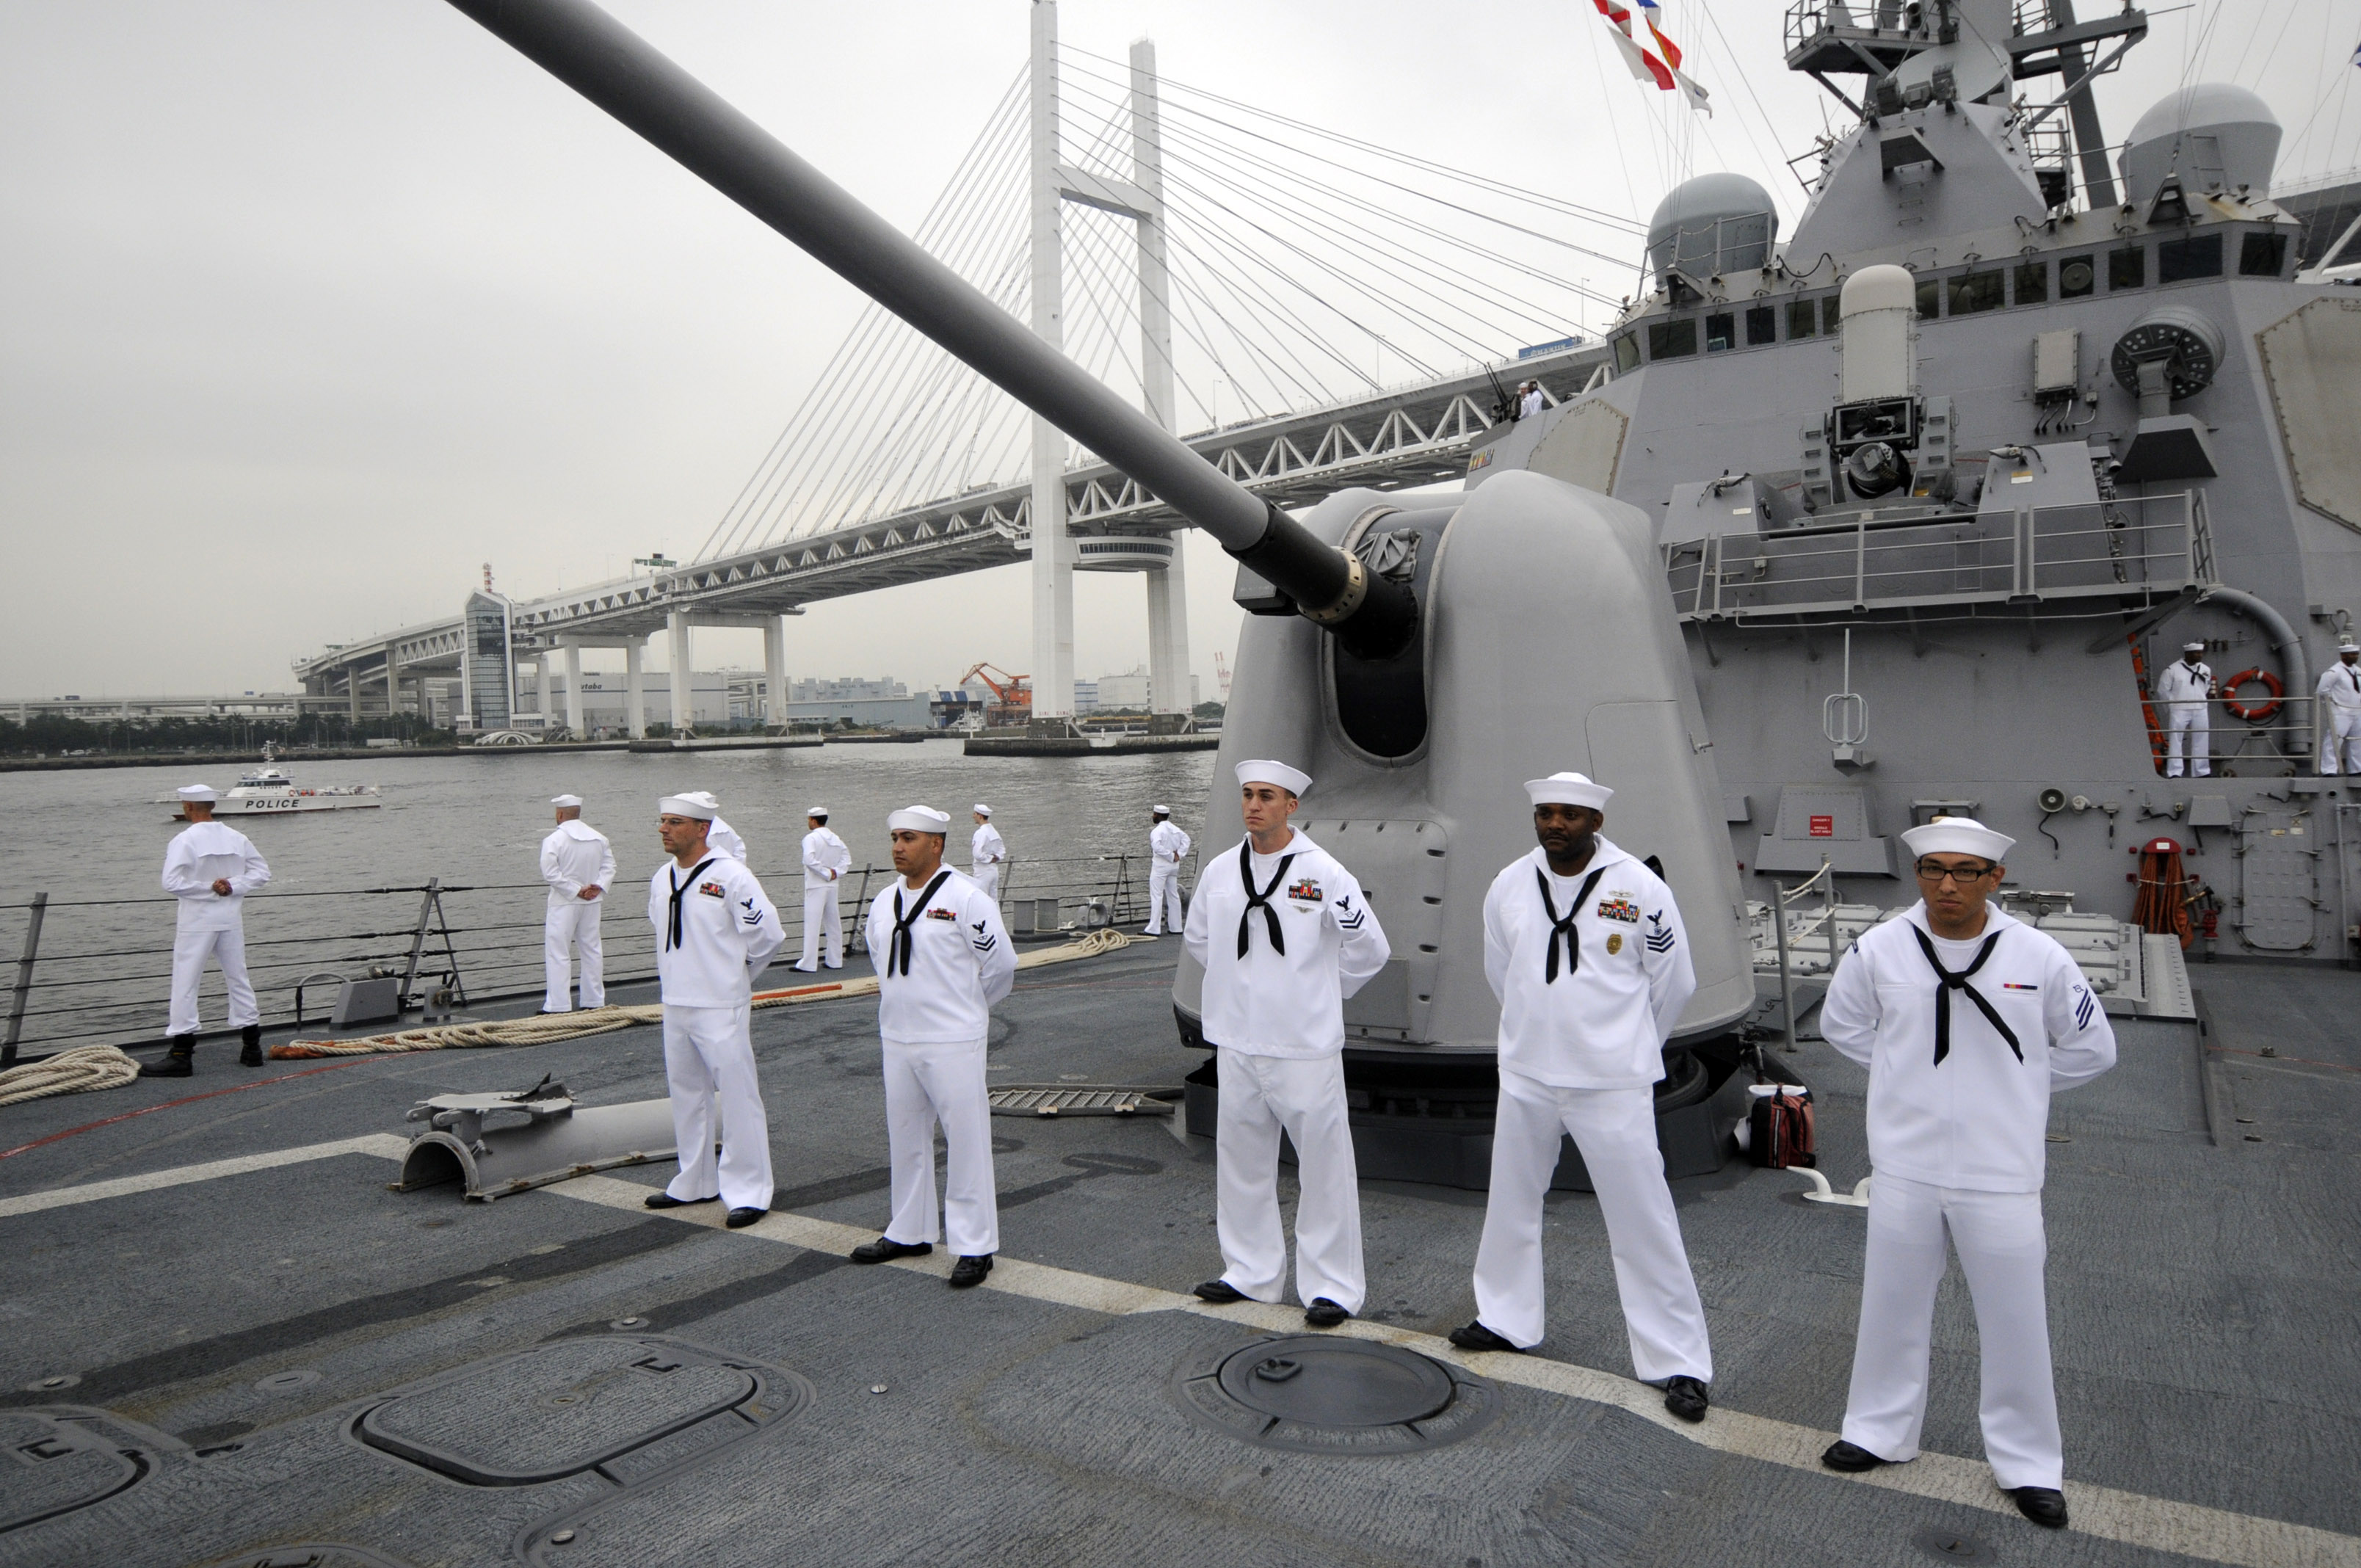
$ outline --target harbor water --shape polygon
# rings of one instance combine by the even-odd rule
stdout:
[[[664,794],[709,789],[741,836],[795,943],[801,936],[800,846],[807,807],[824,804],[854,858],[841,901],[849,938],[858,924],[859,899],[891,875],[885,815],[915,801],[951,814],[947,861],[964,869],[974,803],[990,804],[1014,864],[1003,894],[1112,896],[1117,913],[1137,917],[1144,909],[1150,807],[1161,802],[1199,836],[1214,757],[1204,751],[1103,757],[968,759],[957,740],[669,753],[612,751],[401,755],[314,762],[282,759],[300,784],[373,784],[382,790],[380,807],[236,820],[272,867],[272,883],[247,904],[247,958],[267,1023],[293,1021],[296,982],[306,981],[305,1017],[322,1019],[341,978],[406,964],[428,882],[445,889],[419,973],[431,978],[456,970],[467,1000],[538,990],[544,901],[537,847],[552,827],[551,796],[572,792],[616,848],[616,898],[603,923],[609,977],[626,979],[653,970],[643,888],[664,858],[655,835],[655,802]],[[47,894],[38,956],[24,995],[19,1047],[29,1055],[82,1043],[145,1044],[161,1036],[174,915],[158,880],[176,807],[157,801],[182,783],[235,784],[238,764],[194,761],[178,767],[0,775],[0,961],[21,952],[35,895]],[[203,986],[205,1027],[221,1027],[220,978],[209,970]]]

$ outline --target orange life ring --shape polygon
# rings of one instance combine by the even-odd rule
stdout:
[[[2257,723],[2267,721],[2279,711],[2285,689],[2279,678],[2268,671],[2257,667],[2240,672],[2223,685],[2224,706],[2230,715],[2244,721]],[[2247,683],[2260,681],[2270,693],[2269,700],[2251,706],[2242,704],[2236,697],[2237,690]]]

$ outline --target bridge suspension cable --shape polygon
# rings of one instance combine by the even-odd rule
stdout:
[[[1163,78],[1157,82],[1177,428],[1189,433],[1366,399],[1392,384],[1425,382],[1508,358],[1519,345],[1583,333],[1635,269],[1642,226],[1634,218],[1511,184]],[[856,321],[697,554],[706,561],[862,522],[957,494],[1006,487],[1027,473],[1032,422],[1024,409],[874,304]],[[1030,313],[1028,76],[1018,71],[915,233],[918,242],[1016,316]],[[1066,352],[1119,389],[1142,384],[1136,218],[1071,201],[1061,204]],[[1059,52],[1060,163],[1118,189],[1128,184],[1132,160],[1131,81],[1124,63],[1068,46]]]

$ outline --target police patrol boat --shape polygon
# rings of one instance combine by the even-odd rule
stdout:
[[[214,807],[216,817],[309,813],[344,809],[374,808],[382,805],[379,786],[365,784],[302,786],[279,763],[272,743],[265,742],[263,762],[243,773],[236,787],[225,793]],[[178,804],[172,797],[159,797],[157,804]]]

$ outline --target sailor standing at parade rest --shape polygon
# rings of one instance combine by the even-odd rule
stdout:
[[[2211,776],[2209,699],[2217,694],[2211,667],[2199,660],[2205,645],[2201,641],[2185,643],[2181,662],[2167,666],[2157,679],[2158,695],[2167,705],[2167,747],[2166,777],[2182,776],[2184,742],[2188,751],[2190,774],[2196,777]]]
[[[803,938],[800,960],[794,967],[801,972],[815,972],[823,960],[829,970],[842,969],[842,922],[839,899],[841,879],[852,863],[848,847],[827,825],[829,814],[826,806],[814,806],[807,811],[807,831],[801,847],[804,884]]]
[[[2320,732],[2320,774],[2327,776],[2361,772],[2361,646],[2347,640],[2339,646],[2340,662],[2323,671],[2315,686],[2315,721]]]
[[[928,806],[913,806],[892,813],[887,819],[897,881],[876,895],[867,915],[866,941],[879,977],[879,1016],[891,1170],[892,1218],[880,1238],[851,1250],[851,1261],[869,1265],[928,1253],[940,1234],[958,1257],[948,1280],[954,1289],[976,1286],[988,1275],[999,1244],[985,1061],[990,1007],[1010,992],[1017,964],[994,899],[971,879],[941,864],[950,817]],[[938,1232],[933,1132],[939,1122],[947,1148],[946,1188]]]
[[[161,877],[162,888],[177,899],[167,1057],[137,1069],[141,1077],[186,1077],[193,1075],[192,1057],[199,1025],[199,991],[208,955],[219,964],[227,993],[229,1025],[242,1031],[241,1066],[262,1066],[258,1005],[247,975],[243,948],[242,909],[244,897],[271,880],[268,865],[247,836],[213,819],[213,806],[221,797],[211,786],[181,785],[176,792],[189,826],[175,836],[168,849]]]
[[[1522,1351],[1544,1338],[1543,1212],[1565,1134],[1573,1135],[1599,1202],[1637,1378],[1664,1388],[1666,1409],[1686,1421],[1705,1418],[1712,1371],[1706,1321],[1686,1253],[1658,1144],[1653,1085],[1665,1075],[1663,1047],[1697,987],[1684,926],[1669,888],[1646,866],[1599,835],[1611,790],[1576,772],[1526,782],[1539,847],[1498,875],[1485,901],[1486,975],[1500,1004],[1498,1107],[1485,1226],[1474,1276],[1477,1319],[1449,1335],[1462,1349]]]
[[[1006,847],[1000,834],[991,824],[992,807],[980,802],[972,807],[972,816],[977,827],[972,838],[971,855],[971,877],[986,895],[997,900],[999,894],[1000,867],[1006,858]]]
[[[1149,839],[1151,863],[1149,884],[1149,917],[1144,935],[1159,936],[1170,928],[1177,932],[1184,927],[1185,910],[1179,880],[1180,867],[1191,847],[1189,834],[1170,821],[1170,806],[1159,804],[1152,808],[1153,825]]]
[[[1207,1302],[1281,1299],[1288,1255],[1276,1188],[1281,1129],[1297,1151],[1296,1284],[1309,1326],[1331,1327],[1360,1310],[1366,1292],[1355,1157],[1344,1097],[1342,1003],[1381,970],[1390,954],[1388,941],[1353,874],[1289,823],[1312,780],[1284,762],[1255,759],[1235,766],[1247,839],[1202,868],[1184,927],[1185,950],[1203,968],[1202,1033],[1217,1059],[1217,1233],[1224,1272],[1194,1289]]]
[[[681,1168],[665,1190],[644,1200],[652,1210],[725,1201],[731,1229],[753,1223],[767,1213],[774,1191],[765,1110],[760,1093],[750,1038],[752,983],[785,939],[778,916],[756,878],[742,861],[713,850],[708,837],[716,808],[711,795],[668,795],[659,802],[659,834],[669,859],[653,876],[648,908],[656,933],[666,1074]]]
[[[1822,1455],[1828,1467],[1855,1472],[1916,1457],[1927,1401],[1932,1320],[1949,1238],[1971,1295],[1981,1347],[1981,1427],[1993,1477],[2037,1525],[2063,1527],[2062,1445],[2052,1374],[2044,1282],[2046,1243],[2041,1203],[2049,1097],[2105,1072],[2116,1059],[2111,1025],[2073,959],[2055,939],[1985,902],[1999,885],[2013,840],[1966,817],[1940,817],[1901,835],[1915,857],[1921,903],[1863,934],[1840,961],[1819,1014],[1823,1038],[1870,1071],[1866,1113],[1872,1173],[1861,1310],[1842,1438]]]
[[[580,1005],[587,1010],[604,1006],[601,923],[603,890],[612,885],[617,867],[608,838],[581,820],[582,797],[569,794],[552,798],[557,828],[542,841],[540,869],[548,888],[544,923],[545,991],[543,1014],[562,1014],[572,1010],[570,977],[576,948],[580,952]]]

